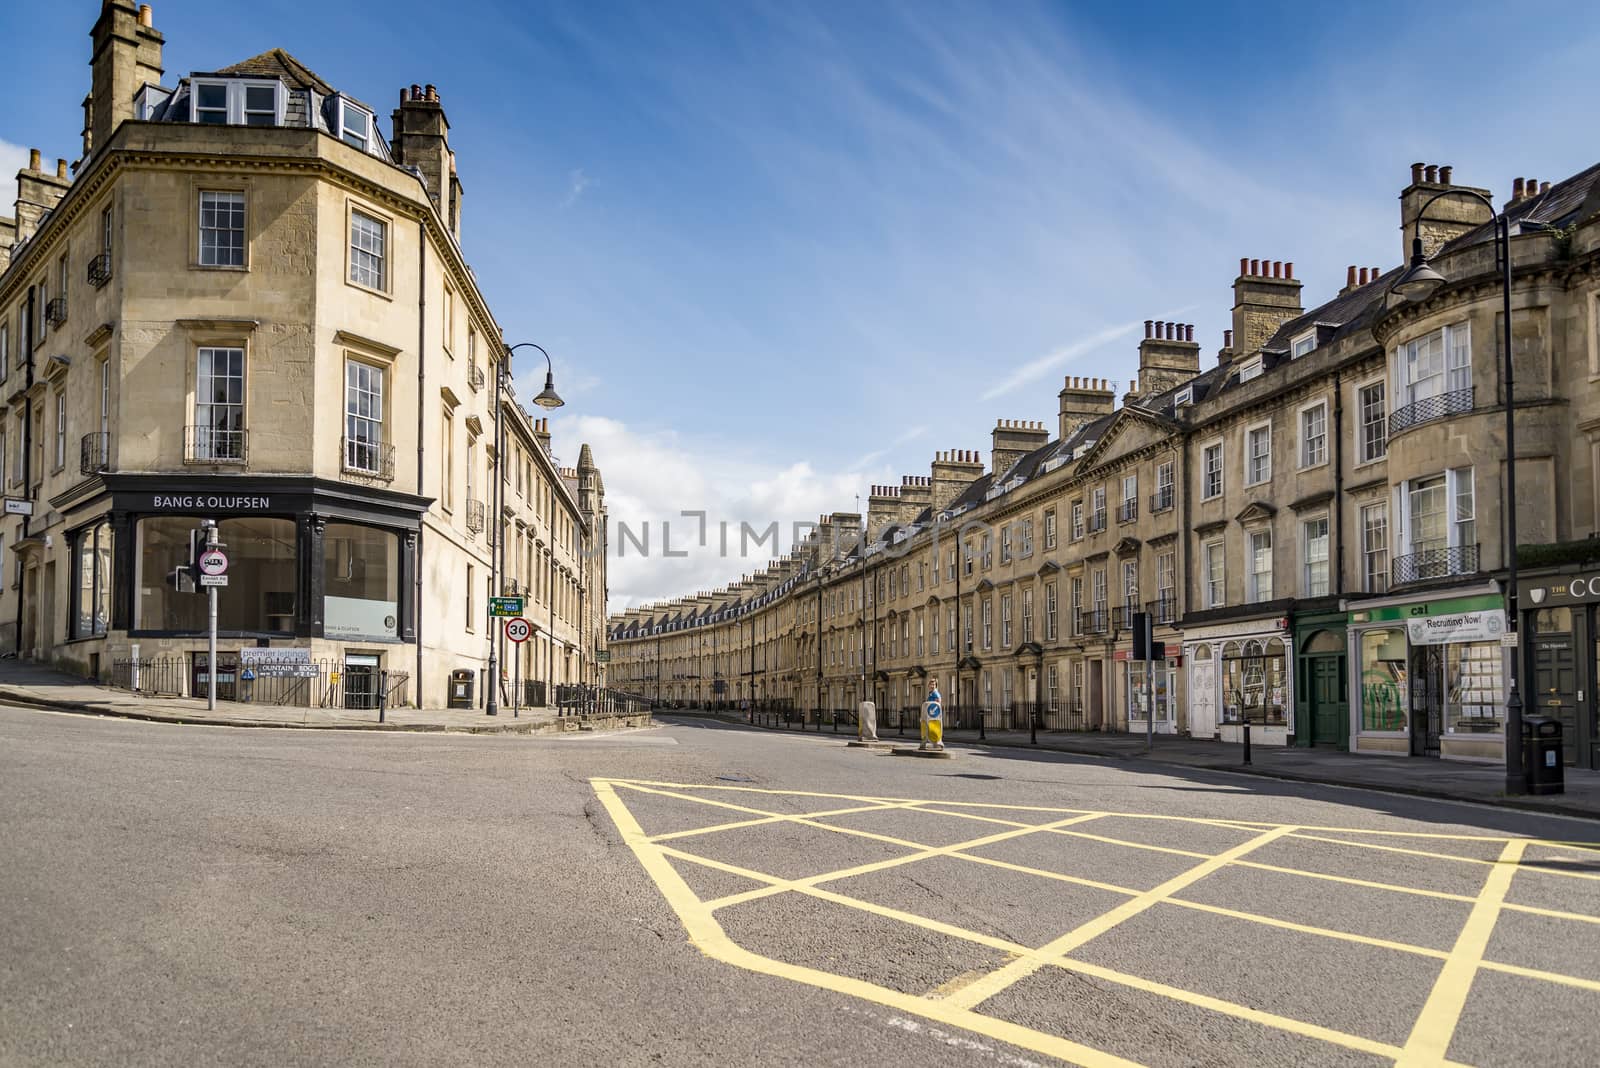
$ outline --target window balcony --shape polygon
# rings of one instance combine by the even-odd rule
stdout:
[[[45,308],[45,321],[52,326],[58,326],[64,323],[67,317],[67,301],[65,297],[56,297],[47,302]]]
[[[344,473],[377,480],[392,481],[394,477],[395,463],[395,449],[393,445],[381,442],[341,438],[342,469]]]
[[[112,277],[112,260],[110,252],[102,252],[89,260],[87,265],[86,276],[88,283],[96,288],[103,287]]]
[[[1158,624],[1170,624],[1176,620],[1176,604],[1175,597],[1171,595],[1166,595],[1154,601],[1146,602],[1145,608],[1154,618],[1154,622]]]
[[[93,432],[83,435],[80,444],[80,472],[86,475],[104,471],[109,468],[109,434],[105,432]]]
[[[1123,500],[1118,506],[1117,515],[1119,523],[1129,523],[1137,519],[1138,515],[1137,498]]]
[[[469,363],[468,372],[468,380],[470,388],[474,391],[481,391],[484,387],[486,379],[484,370],[474,361]]]
[[[1080,635],[1095,635],[1104,634],[1108,631],[1109,618],[1109,612],[1105,609],[1088,611],[1080,611],[1077,615],[1074,622],[1074,633]]]
[[[1113,609],[1113,626],[1120,630],[1129,630],[1133,628],[1138,608],[1136,604],[1128,604]]]
[[[1150,497],[1150,509],[1153,514],[1171,509],[1174,505],[1174,490],[1170,486],[1159,490]]]
[[[1090,515],[1087,521],[1087,531],[1090,533],[1097,533],[1106,530],[1107,520],[1105,512],[1099,512]]]
[[[476,533],[482,530],[485,524],[485,504],[482,500],[468,499],[466,503],[466,514],[465,519],[467,529],[471,532]]]
[[[1399,586],[1404,584],[1476,573],[1479,569],[1479,546],[1474,544],[1432,549],[1397,557],[1392,562],[1392,585]]]
[[[192,464],[244,464],[247,458],[247,431],[240,429],[228,429],[202,425],[193,425],[185,428],[185,441],[184,462]]]
[[[1442,393],[1398,408],[1388,418],[1388,432],[1390,436],[1422,424],[1471,412],[1474,406],[1474,389],[1469,388]]]

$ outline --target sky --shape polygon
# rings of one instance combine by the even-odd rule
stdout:
[[[1176,4],[834,0],[830,2],[455,0],[451,2],[156,0],[153,21],[165,35],[166,84],[280,46],[387,119],[402,85],[437,85],[465,189],[463,247],[509,342],[536,341],[550,352],[565,407],[552,414],[555,453],[570,465],[586,441],[602,471],[612,523],[611,609],[721,586],[765,565],[773,545],[696,545],[699,521],[785,530],[826,512],[864,510],[869,486],[927,472],[936,450],[988,448],[997,419],[1040,419],[1053,429],[1064,375],[1133,379],[1144,319],[1192,322],[1206,364],[1220,346],[1240,257],[1294,261],[1307,308],[1334,296],[1350,264],[1388,268],[1403,259],[1397,199],[1414,160],[1455,166],[1455,180],[1507,196],[1514,176],[1559,180],[1600,160],[1592,102],[1600,97],[1600,17],[1590,4],[1549,2],[1511,34],[1505,3]],[[7,53],[12,106],[0,124],[0,173],[12,174],[32,146],[49,158],[78,156],[95,0],[0,6],[0,39],[29,42]],[[517,366],[518,393],[531,398],[545,367]],[[662,554],[662,522],[671,523],[674,554]]]

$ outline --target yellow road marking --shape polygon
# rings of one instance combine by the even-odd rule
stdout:
[[[1263,925],[1343,941],[1445,960],[1447,952],[1428,947],[1382,939],[1328,928],[1321,928],[1256,913],[1247,912],[1178,898],[1168,898],[1163,904],[1229,917]]]
[[[1480,964],[1480,970],[1490,970],[1537,980],[1570,986],[1595,992],[1600,992],[1600,983],[1594,980],[1499,962],[1485,961]]]
[[[1487,867],[1493,867],[1501,862],[1481,858],[1360,842],[1312,834],[1297,833],[1291,838],[1351,846],[1356,848],[1408,855]],[[1521,871],[1596,881],[1600,881],[1600,874],[1573,872],[1541,867],[1538,862],[1526,861],[1521,864]]]
[[[1418,896],[1470,903],[1475,900],[1472,896],[1387,883],[1250,861],[1235,861],[1236,866],[1320,880],[1329,881]]]
[[[639,787],[626,783],[617,784],[640,792],[679,799],[696,801],[716,807],[740,811],[768,818],[772,822],[789,822],[826,830],[845,835],[864,838],[902,847],[925,848],[917,843],[868,831],[818,822],[802,814],[784,814],[714,800],[693,798],[667,789]]]
[[[969,983],[987,974],[987,969],[973,969],[956,976],[924,995],[927,999],[934,1000],[943,999],[960,990]]]
[[[1200,859],[1208,859],[1212,854],[1155,845],[1106,836],[1067,830],[1054,830],[1050,833],[1080,838],[1137,849],[1166,853]],[[935,814],[1021,827],[1030,825],[1015,821],[964,813],[942,811],[925,805],[914,810]],[[1101,815],[1108,817],[1122,817],[1122,813],[1105,812]]]
[[[1445,1059],[1462,1011],[1499,915],[1501,907],[1527,843],[1519,839],[1507,843],[1501,854],[1501,863],[1490,872],[1410,1034],[1396,1068],[1441,1064]]]
[[[661,842],[749,827],[787,821],[808,820],[826,817],[878,811],[902,810],[912,807],[912,803],[898,802],[829,809],[789,815],[774,815],[651,836],[651,842]]]
[[[1064,956],[1083,944],[1101,935],[1251,851],[1271,843],[1294,830],[1292,826],[1283,826],[1257,836],[1201,863],[1089,921],[1031,953],[998,969],[983,979],[970,985],[950,1000],[964,1008],[972,1008],[1034,972],[1051,958]]]
[[[795,981],[881,1005],[1088,1068],[1143,1068],[1132,1061],[1077,1043],[1028,1028],[865,982],[771,959],[752,953],[732,941],[664,856],[662,849],[652,844],[620,799],[611,781],[595,781],[596,792],[621,835],[683,923],[692,944],[710,958],[757,973]]]

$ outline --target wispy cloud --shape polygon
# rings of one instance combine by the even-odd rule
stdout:
[[[852,466],[858,469],[869,468],[883,459],[893,451],[925,435],[928,429],[925,424],[918,424],[898,435],[884,446],[866,453],[856,459]]]
[[[569,172],[569,185],[567,194],[562,203],[562,208],[570,208],[582,197],[585,192],[593,183],[593,179],[580,167]]]
[[[26,166],[28,158],[28,149],[0,139],[0,188],[8,188],[14,196],[15,188],[14,183],[17,172]]]

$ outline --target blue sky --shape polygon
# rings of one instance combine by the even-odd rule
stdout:
[[[1220,343],[1240,256],[1295,261],[1309,306],[1334,295],[1349,264],[1391,267],[1401,259],[1397,198],[1413,160],[1454,165],[1456,180],[1507,193],[1514,175],[1556,180],[1594,163],[1600,24],[1587,5],[1362,4],[734,3],[345,2],[158,0],[154,23],[166,34],[167,83],[280,45],[387,117],[403,84],[438,85],[465,187],[465,248],[510,341],[535,340],[551,351],[567,405],[553,419],[557,453],[571,461],[581,439],[592,443],[617,520],[651,523],[653,558],[612,561],[613,606],[721,584],[765,562],[700,553],[661,558],[659,522],[686,508],[762,526],[853,508],[868,485],[926,471],[936,449],[987,449],[996,418],[1054,420],[1062,375],[1132,378],[1143,319],[1192,321],[1208,361]],[[0,166],[12,170],[25,146],[75,158],[96,0],[0,9],[0,39],[10,40],[6,82],[26,86],[0,126]],[[525,396],[539,387],[532,362],[518,367]]]

